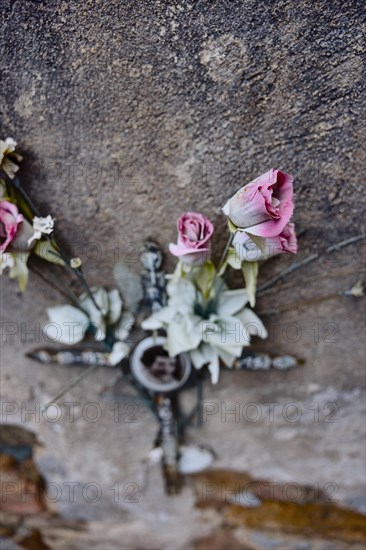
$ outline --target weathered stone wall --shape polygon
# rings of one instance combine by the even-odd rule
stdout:
[[[15,137],[24,156],[21,176],[35,202],[57,218],[57,233],[83,260],[91,283],[110,283],[113,263],[118,259],[128,261],[138,270],[138,249],[148,236],[165,245],[175,237],[175,220],[183,210],[201,210],[215,222],[217,235],[224,234],[225,222],[219,208],[237,188],[274,165],[295,174],[296,212],[300,257],[362,232],[365,160],[363,1],[307,1],[135,2],[84,0],[79,2],[2,0],[3,26],[1,64],[2,74],[1,97],[2,135]],[[191,439],[212,444],[218,454],[217,465],[249,472],[254,477],[306,483],[337,483],[340,503],[360,508],[365,480],[363,443],[364,325],[362,300],[340,295],[364,276],[364,246],[359,242],[295,272],[276,293],[264,295],[257,303],[257,312],[280,311],[262,316],[273,335],[261,348],[273,351],[291,352],[305,359],[305,365],[289,372],[251,373],[224,373],[217,387],[206,386],[204,398],[231,406],[236,404],[275,402],[298,402],[305,412],[299,422],[288,422],[280,412],[272,423],[265,414],[259,423],[222,421],[220,415],[213,416]],[[68,400],[81,402],[73,425],[65,419],[54,424],[29,417],[23,425],[38,433],[45,446],[38,461],[48,481],[99,482],[108,498],[92,506],[81,497],[75,505],[65,497],[57,508],[67,515],[118,523],[129,513],[128,547],[185,546],[196,536],[209,534],[216,522],[208,513],[204,529],[201,515],[193,509],[193,495],[188,489],[180,499],[165,499],[157,470],[151,472],[150,483],[137,504],[115,503],[109,487],[116,481],[142,483],[140,458],[147,456],[156,428],[148,412],[140,410],[137,423],[115,423],[111,407],[117,395],[109,395],[100,403],[104,414],[97,424],[86,422],[81,413],[83,403],[100,400],[99,392],[115,374],[100,370],[68,395]],[[25,343],[19,333],[3,345],[1,372],[4,401],[45,402],[70,380],[70,371],[33,364],[23,354],[34,345],[30,336]],[[17,295],[15,285],[1,278],[2,321],[33,325],[45,321],[45,308],[59,299],[32,276],[24,298]],[[262,282],[294,260],[280,257],[262,267]],[[337,423],[325,422],[328,401],[338,404]],[[283,312],[285,305],[333,294],[328,300],[295,306]],[[314,422],[313,403],[320,406],[320,422]],[[143,529],[153,529],[153,537],[137,535]],[[8,419],[20,423],[20,414]]]

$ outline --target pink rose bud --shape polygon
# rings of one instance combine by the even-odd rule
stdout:
[[[278,236],[265,239],[264,252],[251,240],[249,235],[241,231],[237,231],[233,240],[233,246],[240,261],[257,261],[266,259],[284,252],[296,254],[297,250],[297,240],[295,231],[295,227],[293,223],[288,223]]]
[[[18,209],[16,205],[5,200],[0,200],[0,252],[4,252],[8,246],[14,239],[16,235],[18,228],[18,224],[23,221],[23,216],[19,214]]]
[[[262,175],[250,183],[241,188],[224,206],[223,211],[234,225],[254,235],[264,237],[271,237],[278,236],[282,231],[291,218],[294,206],[293,201],[293,177],[290,175],[275,169],[271,169],[270,171]]]
[[[207,261],[210,257],[211,251],[211,239],[214,229],[214,227],[210,220],[200,213],[191,212],[187,212],[180,217],[177,223],[178,233],[178,240],[177,244],[170,243],[169,248],[170,252],[175,256],[179,258],[182,262],[194,265],[200,265]]]

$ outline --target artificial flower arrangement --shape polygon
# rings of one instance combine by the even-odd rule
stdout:
[[[272,169],[242,188],[225,204],[223,211],[228,220],[229,238],[220,262],[217,268],[211,260],[211,244],[214,228],[210,220],[200,213],[187,212],[178,219],[178,243],[169,245],[169,251],[179,259],[176,269],[167,286],[168,304],[142,322],[142,327],[151,330],[164,329],[167,335],[166,348],[170,356],[174,357],[183,352],[189,352],[194,367],[200,369],[207,364],[213,384],[218,382],[220,360],[228,367],[232,367],[250,341],[252,334],[266,339],[267,332],[262,322],[251,308],[255,306],[256,283],[260,261],[281,253],[297,253],[297,243],[294,224],[290,222],[293,211],[293,177],[281,171]],[[243,270],[245,289],[229,290],[224,279],[227,266]]]
[[[178,405],[178,392],[191,383],[198,387],[202,382],[201,371],[207,367],[214,385],[219,381],[220,364],[233,368],[240,362],[244,349],[249,346],[252,336],[267,337],[266,327],[254,312],[258,270],[261,261],[282,253],[297,253],[297,243],[294,224],[290,222],[293,212],[293,177],[279,170],[272,169],[240,189],[227,201],[222,210],[227,219],[228,239],[220,261],[216,267],[211,258],[214,227],[211,221],[201,213],[187,212],[178,219],[178,243],[169,245],[169,250],[178,260],[174,273],[165,276],[161,270],[162,256],[160,249],[151,241],[146,244],[141,260],[144,269],[140,279],[121,264],[115,266],[114,273],[118,288],[90,287],[84,275],[81,260],[67,255],[54,236],[55,221],[51,215],[42,216],[17,178],[18,164],[23,158],[16,152],[15,140],[8,138],[0,143],[0,271],[9,270],[9,277],[18,279],[20,290],[26,290],[29,268],[66,297],[68,303],[48,308],[47,337],[68,347],[60,350],[41,349],[29,355],[44,363],[76,364],[90,366],[87,370],[54,398],[47,406],[57,401],[72,387],[99,366],[121,366],[121,370],[153,412],[160,424],[156,447],[160,452],[168,492],[176,492],[179,485],[179,474],[195,471],[208,465],[213,457],[208,452],[182,446],[183,428],[192,417],[192,413],[183,416]],[[244,287],[230,290],[224,278],[229,267],[243,272]],[[130,338],[131,330],[140,335],[138,343]],[[81,288],[78,292],[70,281],[70,277]],[[97,347],[90,347],[93,340]],[[141,339],[141,327],[145,332]]]
[[[118,364],[129,352],[129,348],[125,342],[133,322],[133,312],[123,311],[121,295],[118,289],[107,290],[102,287],[90,287],[83,273],[80,258],[68,257],[54,236],[54,220],[50,214],[43,218],[16,176],[22,157],[15,151],[16,143],[11,137],[0,141],[0,275],[8,268],[10,279],[17,279],[21,291],[25,290],[28,282],[29,268],[60,293],[67,298],[69,303],[47,309],[50,322],[47,331],[47,338],[66,344],[76,344],[90,337],[104,343],[104,353],[97,355],[99,362],[111,366]],[[73,289],[69,276],[78,283],[83,292],[78,296]]]

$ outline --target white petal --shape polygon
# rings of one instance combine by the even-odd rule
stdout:
[[[7,253],[1,253],[0,251],[0,274],[2,274],[3,270],[7,268],[12,268],[14,265],[14,259],[13,254]]]
[[[29,238],[27,242],[28,246],[29,248],[34,240],[38,240],[40,239],[42,235],[40,231],[36,230],[33,235]]]
[[[227,349],[221,348],[217,348],[217,349],[219,356],[226,366],[231,367],[232,367],[234,362],[237,357],[237,356],[230,353]]]
[[[29,257],[29,252],[21,253],[11,253],[12,259],[7,258],[7,264],[5,267],[10,267],[9,276],[11,279],[18,278],[19,289],[24,292],[28,281],[28,277],[29,271],[27,265],[28,255]]]
[[[222,210],[226,216],[229,216],[230,208],[230,200],[232,199],[229,199],[226,203],[222,209]]]
[[[232,244],[236,258],[232,261],[241,262],[246,261],[251,262],[255,262],[264,259],[264,254],[261,249],[247,233],[241,231],[237,231],[234,237]],[[265,239],[261,238],[265,244]]]
[[[148,318],[143,321],[142,320],[141,327],[145,330],[153,330],[151,331],[157,330],[164,327],[164,323],[158,318],[154,314]]]
[[[162,308],[143,321],[141,324],[142,328],[146,330],[154,330],[165,327],[165,325],[170,324],[172,320],[177,313],[177,309],[171,306],[167,306]]]
[[[197,369],[201,369],[207,362],[203,353],[202,352],[202,346],[201,346],[196,349],[190,351],[190,355],[193,366]]]
[[[250,337],[246,328],[237,316],[225,317],[216,318],[213,314],[208,321],[202,321],[202,338],[204,342],[221,348],[240,348],[250,344]],[[231,352],[237,356],[237,352]]]
[[[169,305],[179,307],[180,305],[193,306],[196,296],[196,290],[193,284],[189,280],[185,279],[181,279],[176,282],[170,281],[167,286],[167,291],[169,298]]]
[[[108,294],[104,287],[92,287],[91,290],[94,300],[101,310],[103,315],[108,314],[109,304]],[[96,308],[98,311],[88,293],[84,292],[80,297],[80,301],[84,309],[86,309],[91,316]]]
[[[101,341],[105,340],[106,336],[106,323],[105,321],[102,317],[100,321],[98,324],[93,322],[92,323],[95,329],[94,336],[95,340],[100,341]]]
[[[82,311],[70,305],[64,305],[52,307],[47,309],[48,318],[52,324],[45,327],[45,333],[48,338],[67,344],[74,344],[79,342],[84,338],[85,332],[89,324],[89,319]]]
[[[241,312],[237,313],[236,317],[239,318],[249,334],[249,335],[253,335],[258,336],[264,339],[268,337],[268,333],[264,325],[257,315],[249,308],[244,308]]]
[[[54,222],[53,218],[49,215],[46,217],[34,217],[33,220],[33,227],[35,231],[35,232],[39,232],[45,234],[51,234],[54,228]]]
[[[17,144],[15,140],[13,138],[9,137],[5,139],[5,143],[7,147],[7,149],[6,149],[8,153],[14,152]]]
[[[171,357],[173,357],[184,351],[188,351],[197,348],[201,340],[201,335],[199,330],[197,330],[197,319],[194,315],[188,316],[184,316],[177,314],[167,328],[167,342],[166,347]]]
[[[236,290],[229,290],[223,291],[220,295],[218,305],[218,316],[220,317],[233,315],[239,311],[247,304],[248,300],[248,295],[246,289],[238,289]]]
[[[106,325],[104,317],[107,315],[109,307],[108,292],[102,287],[92,287],[91,291],[95,301],[99,308],[96,307],[88,294],[84,292],[80,297],[80,306],[90,315],[90,320],[96,329],[95,339],[99,341],[104,340],[106,333]]]
[[[201,344],[198,349],[190,351],[190,355],[194,366],[197,370],[198,369],[202,368],[206,363],[211,374],[211,379],[213,384],[217,384],[219,377],[219,362],[218,351],[211,346],[206,344]]]
[[[201,344],[198,348],[190,351],[190,353],[191,359],[193,364],[196,369],[200,369],[206,364],[210,361],[210,353],[209,348],[211,347],[206,344]]]
[[[130,332],[134,322],[134,317],[132,313],[127,311],[123,312],[121,317],[114,332],[114,335],[116,339],[123,341],[127,338]]]
[[[219,370],[220,372],[219,363],[219,358],[217,352],[214,348],[209,348],[210,350],[209,354],[210,358],[210,361],[208,366],[209,372],[210,370],[212,384],[216,384],[218,382],[219,378]]]
[[[242,261],[237,253],[234,249],[229,249],[229,251],[227,257],[227,262],[229,266],[236,270],[237,270],[241,269]]]
[[[109,307],[108,322],[112,324],[116,323],[119,319],[121,315],[123,302],[120,294],[118,289],[113,289],[108,292]]]
[[[110,366],[114,366],[121,362],[123,358],[127,357],[129,353],[130,349],[128,345],[122,342],[116,342],[113,346],[112,350],[109,355],[108,358],[108,363]]]

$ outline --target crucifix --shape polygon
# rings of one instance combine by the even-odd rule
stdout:
[[[140,257],[142,268],[139,289],[135,282],[131,291],[140,302],[138,309],[136,328],[131,334],[128,342],[133,342],[130,357],[119,364],[119,373],[113,384],[122,379],[131,385],[136,392],[136,400],[141,404],[147,405],[154,415],[158,424],[158,428],[151,455],[160,459],[167,494],[176,494],[181,490],[184,474],[195,473],[209,466],[214,460],[214,451],[208,446],[191,446],[187,440],[187,430],[191,425],[198,429],[202,423],[203,371],[192,368],[189,353],[182,353],[172,359],[164,348],[167,335],[157,332],[149,335],[139,328],[141,321],[150,314],[157,311],[166,304],[165,274],[162,269],[163,255],[158,245],[151,241],[147,241]],[[33,350],[28,356],[42,363],[56,363],[60,365],[77,365],[89,368],[58,394],[46,407],[57,401],[68,391],[92,372],[95,368],[108,366],[106,352],[84,345],[78,348],[47,348]],[[286,369],[297,366],[301,361],[291,355],[272,355],[245,350],[232,367],[237,370],[267,370],[271,368]],[[183,390],[195,391],[195,404],[191,410],[185,413],[182,409],[180,397]],[[132,285],[125,279],[134,276],[127,270],[123,270],[123,282],[120,286]]]

